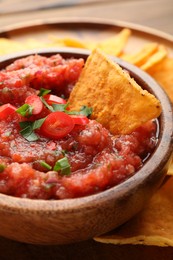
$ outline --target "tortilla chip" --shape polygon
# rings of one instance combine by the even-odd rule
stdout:
[[[69,38],[71,37],[65,38],[63,38],[51,37],[51,41],[50,46],[56,46],[58,43],[58,46],[70,47],[83,48],[91,50],[98,48],[105,52],[106,53],[112,55],[119,56],[123,50],[131,34],[131,30],[124,28],[121,32],[114,36],[98,42],[94,41],[89,41],[89,42],[85,40],[74,38]]]
[[[151,70],[149,70],[149,74],[164,88],[173,103],[173,58],[168,58],[168,57],[166,58]]]
[[[47,47],[48,45],[47,43],[42,41],[31,38],[26,40],[22,43],[23,47],[21,48],[26,49],[31,49],[40,48]]]
[[[171,178],[163,185],[161,189],[157,191],[143,211],[141,212],[129,221],[120,227],[111,232],[106,234],[99,237],[93,238],[97,241],[102,243],[121,244],[138,244],[158,246],[163,246],[161,247],[169,246],[173,246],[173,177],[169,177]]]
[[[80,110],[81,107],[85,105],[93,108],[93,112],[91,118],[97,120],[113,134],[127,134],[151,119],[159,116],[161,112],[161,106],[159,101],[151,94],[145,90],[144,90],[131,78],[127,72],[122,69],[119,65],[110,60],[100,51],[96,48],[92,53],[87,60],[85,66],[77,83],[70,94],[69,100],[70,108],[73,110]]]
[[[70,47],[79,48],[83,48],[87,49],[88,47],[86,43],[86,42],[83,41],[76,38],[72,38],[68,37],[64,38],[60,38],[54,37],[53,36],[49,39],[52,41],[48,44],[51,46],[57,46]]]
[[[141,50],[134,54],[125,54],[121,56],[121,58],[137,66],[142,66],[142,64],[144,64],[148,59],[149,58],[157,51],[158,47],[158,43],[148,43],[150,44],[146,44]]]
[[[151,69],[157,64],[163,60],[167,55],[168,53],[166,47],[162,45],[159,45],[157,52],[155,53],[150,57],[148,59],[142,66],[140,66],[141,69],[145,71],[149,71]]]
[[[16,41],[14,41],[4,38],[0,38],[0,55],[2,55],[18,51],[22,50],[23,47],[22,44]]]
[[[3,55],[12,53],[21,51],[26,50],[45,47],[47,46],[47,44],[33,39],[29,39],[23,42],[20,42],[4,38],[0,38],[0,55]]]
[[[95,47],[100,49],[106,53],[111,55],[118,56],[121,54],[131,34],[131,30],[130,30],[126,28],[121,31],[121,32],[114,36],[98,43]]]

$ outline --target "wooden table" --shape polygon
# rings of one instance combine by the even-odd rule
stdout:
[[[118,1],[100,0],[88,0],[72,1],[45,0],[41,1],[29,0],[0,0],[0,29],[8,27],[15,23],[20,23],[32,20],[62,17],[95,17],[108,19],[119,20],[135,23],[155,28],[171,34],[173,35],[173,0],[141,0],[137,1],[127,0]],[[42,246],[25,244],[3,238],[0,238],[0,259],[3,260],[36,260],[40,259],[42,260],[65,259],[69,260],[84,259],[94,260],[99,259],[107,260],[111,259],[132,260],[144,259],[155,260],[173,260],[173,248],[168,247],[162,248],[151,246],[134,246],[130,245],[124,246],[116,246],[97,243],[92,240],[71,245],[55,246]]]
[[[81,17],[95,17],[111,19],[120,20],[131,22],[144,25],[158,29],[163,31],[169,33],[173,34],[173,28],[172,24],[173,20],[173,0],[137,0],[139,1],[131,0],[70,0],[46,0],[41,0],[37,1],[33,0],[0,0],[0,27],[4,26],[25,21],[37,19],[43,19],[57,17],[72,17],[76,16]],[[34,7],[39,9],[35,10],[31,10],[35,8]],[[30,11],[26,11],[27,7]],[[68,6],[68,3],[71,4],[71,6]],[[15,12],[12,12],[14,8]],[[20,12],[17,12],[18,9]],[[24,10],[23,12],[20,10]]]

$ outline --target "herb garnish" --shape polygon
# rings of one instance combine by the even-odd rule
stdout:
[[[46,107],[47,108],[52,112],[55,112],[52,106],[47,103],[43,97],[40,97],[41,100]]]
[[[41,88],[39,93],[38,96],[41,96],[39,97],[46,95],[52,91],[48,89]]]
[[[64,112],[68,113],[67,112],[66,108],[70,105],[67,103],[65,104],[53,104],[52,106],[54,111],[59,111]]]
[[[82,106],[80,110],[81,111],[71,111],[67,109],[69,105],[69,103],[63,104],[54,104],[50,105],[45,101],[44,97],[41,97],[41,99],[44,105],[52,112],[60,111],[66,113],[70,115],[83,115],[87,117],[89,117],[92,113],[93,108],[92,110],[92,108],[86,106]]]
[[[52,168],[53,167],[44,161],[40,161],[40,165],[47,169],[47,170],[51,170]]]
[[[35,121],[34,122],[30,121],[25,121],[19,122],[19,124],[22,130],[20,132],[21,134],[26,140],[32,142],[30,141],[35,141],[39,139],[38,135],[33,131],[39,128],[40,128],[44,121],[45,121],[46,117],[44,118],[42,118]]]
[[[20,131],[21,135],[28,141],[30,142],[35,141],[39,139],[37,135],[37,134],[34,133],[31,126],[29,126],[25,128]]]
[[[0,173],[2,173],[6,167],[5,165],[1,164],[0,165]]]
[[[61,174],[64,175],[70,175],[71,171],[69,162],[67,158],[68,157],[63,157],[63,158],[58,160],[55,164],[54,168],[52,169],[55,171],[61,171]]]
[[[16,112],[25,117],[28,117],[32,115],[32,113],[33,107],[27,104],[25,104],[23,105],[16,110]]]
[[[86,106],[82,106],[80,110],[81,111],[72,111],[68,110],[69,103],[63,104],[55,104],[49,105],[45,99],[44,96],[51,92],[51,90],[47,89],[41,88],[39,94],[37,95],[41,97],[40,98],[45,107],[52,112],[63,112],[69,115],[82,115],[88,117],[90,116],[92,112],[92,108],[90,108]],[[39,139],[39,136],[35,133],[34,129],[35,130],[41,127],[41,126],[47,117],[45,117],[35,121],[23,121],[19,123],[21,128],[20,134],[28,141],[35,141]],[[31,116],[33,111],[33,107],[30,105],[26,103],[20,107],[16,110],[16,112],[23,116],[27,118]]]
[[[69,103],[65,104],[53,104],[52,106],[54,111],[61,111],[66,113],[70,115],[83,115],[87,117],[89,117],[92,113],[92,108],[86,106],[82,106],[80,110],[81,111],[71,111],[67,109],[69,105]]]
[[[92,110],[94,109],[91,108],[86,106],[82,106],[80,110],[81,111],[68,111],[67,109],[66,113],[68,114],[75,115],[83,115],[87,117],[88,117],[92,114]]]
[[[57,171],[56,172],[60,171],[60,174],[63,175],[69,175],[71,172],[70,165],[68,160],[67,157],[63,157],[63,158],[58,160],[55,164],[53,168],[53,171]],[[40,165],[47,169],[47,170],[51,170],[52,168],[52,166],[47,163],[46,162],[42,160],[41,162],[40,160]]]

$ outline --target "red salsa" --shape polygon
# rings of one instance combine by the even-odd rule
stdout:
[[[89,116],[92,111],[86,107],[81,108],[81,112],[71,111],[68,108],[68,97],[82,70],[84,63],[84,59],[71,59],[65,60],[59,55],[55,55],[48,58],[38,55],[33,55],[16,61],[0,72],[0,188],[0,192],[5,194],[24,198],[41,199],[60,199],[81,197],[97,193],[119,184],[137,172],[143,165],[145,160],[155,148],[157,141],[157,127],[156,120],[150,121],[133,132],[128,135],[114,136],[100,124],[94,120],[90,120]]]

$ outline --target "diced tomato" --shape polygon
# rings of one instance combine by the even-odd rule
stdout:
[[[66,100],[62,98],[55,95],[49,94],[48,94],[44,96],[45,101],[50,105],[55,104],[66,104]]]
[[[1,106],[0,107],[0,120],[6,119],[7,117],[15,112],[17,108],[14,106],[8,103],[6,104],[5,104]]]
[[[85,125],[89,123],[89,120],[86,116],[82,115],[71,115],[71,117],[73,120],[74,124],[79,125]]]
[[[37,115],[41,113],[43,109],[43,104],[39,96],[35,95],[31,95],[29,96],[25,99],[25,103],[31,106],[32,106],[33,109],[32,112],[33,115]]]
[[[70,133],[74,127],[74,123],[72,118],[68,115],[63,112],[57,111],[49,114],[42,125],[40,129],[40,133],[49,138],[56,139],[58,139],[64,137]]]

